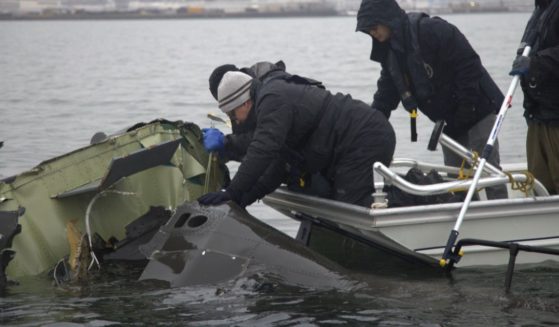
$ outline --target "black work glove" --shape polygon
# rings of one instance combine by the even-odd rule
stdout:
[[[517,75],[524,76],[530,71],[530,67],[531,61],[530,57],[522,56],[517,56],[513,63],[511,71],[510,70],[509,75],[513,76]]]
[[[231,196],[227,191],[223,190],[224,191],[212,192],[203,195],[196,200],[202,205],[218,205],[227,202],[233,198]]]
[[[455,113],[455,126],[459,127],[464,127],[466,130],[472,127],[479,119],[475,106],[472,104],[460,104],[457,109]]]

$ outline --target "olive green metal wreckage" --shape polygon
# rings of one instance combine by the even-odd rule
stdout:
[[[245,276],[265,275],[277,281],[316,288],[347,288],[351,286],[341,273],[343,269],[292,238],[263,223],[232,203],[214,207],[202,207],[194,200],[206,192],[220,189],[229,179],[227,167],[205,151],[202,142],[202,133],[196,124],[159,120],[147,124],[141,123],[109,137],[100,132],[93,136],[91,145],[41,163],[31,170],[0,181],[0,292],[24,276],[46,275],[60,285],[70,282],[87,281],[92,269],[111,261],[133,261],[144,265],[140,280],[151,279],[165,281],[171,287],[224,282]]]
[[[120,246],[119,242],[126,239],[127,225],[150,212],[155,217],[165,210],[171,210],[184,202],[197,197],[209,189],[216,190],[223,182],[225,177],[222,169],[214,169],[212,174],[206,177],[209,157],[200,142],[202,133],[196,125],[182,122],[156,121],[148,124],[141,123],[121,133],[107,137],[96,135],[92,141],[96,143],[41,163],[32,169],[0,182],[0,245],[2,270],[11,278],[42,273],[52,268],[63,258],[76,255],[84,235],[90,235],[92,242],[102,240],[106,243],[112,243],[114,248]],[[161,223],[148,222],[141,229],[143,233],[155,232]]]

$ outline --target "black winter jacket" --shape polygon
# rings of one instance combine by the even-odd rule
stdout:
[[[385,118],[363,102],[352,99],[350,95],[333,94],[321,88],[290,82],[289,75],[285,73],[285,78],[275,78],[262,83],[254,79],[251,94],[254,103],[251,110],[256,116],[256,128],[246,155],[227,190],[236,202],[246,205],[274,190],[285,179],[285,163],[300,164],[305,171],[311,174],[319,172],[326,177],[333,176],[336,164],[346,151],[359,147],[359,137],[363,130],[373,130],[378,137],[383,137],[388,134],[393,135],[392,128]],[[257,182],[264,176],[272,177],[264,183]],[[250,200],[243,200],[242,197],[250,195]]]
[[[364,0],[359,8],[357,30],[368,34],[372,26],[379,23],[390,27],[392,34],[389,41],[381,43],[373,39],[373,48],[371,54],[371,60],[380,62],[382,66],[381,75],[377,83],[377,88],[372,106],[389,115],[405,97],[402,88],[407,87],[407,91],[412,94],[419,110],[433,121],[445,120],[447,125],[445,132],[451,136],[457,136],[465,132],[488,114],[497,112],[504,98],[502,93],[482,65],[479,57],[462,33],[453,25],[440,18],[416,13],[407,14],[392,0]],[[458,106],[473,107],[471,118],[466,121],[456,121],[455,116]]]
[[[531,61],[529,73],[521,79],[521,85],[524,92],[524,105],[525,111],[524,115],[528,121],[532,121],[549,124],[559,125],[559,7],[559,0],[553,0],[549,1],[543,0],[536,1],[536,10],[534,16],[540,8],[543,12],[539,19],[535,19],[528,23],[527,30],[533,29],[539,36],[530,53]]]
[[[232,121],[232,134],[225,135],[225,148],[226,160],[241,161],[244,156],[252,138],[256,122],[255,113],[251,111],[246,122],[240,125]],[[324,85],[319,81],[310,78],[297,75],[291,75],[285,72],[286,68],[284,61],[279,61],[274,64],[269,62],[259,62],[248,68],[242,68],[239,70],[262,82],[280,76],[288,77],[298,83],[303,84],[307,84],[316,86],[324,89]]]

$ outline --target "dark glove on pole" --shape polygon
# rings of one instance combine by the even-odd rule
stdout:
[[[530,57],[524,56],[518,55],[520,56],[517,56],[513,63],[511,71],[509,73],[510,76],[513,76],[518,75],[523,76],[527,74],[529,72],[530,68],[531,61]]]
[[[216,192],[211,192],[203,195],[196,200],[202,205],[218,205],[227,202],[232,199],[231,195],[226,191],[220,191]]]

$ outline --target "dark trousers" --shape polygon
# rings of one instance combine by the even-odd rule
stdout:
[[[335,167],[335,172],[333,180],[334,192],[333,196],[335,200],[370,207],[373,201],[372,193],[374,192],[373,164],[378,161],[388,166],[392,160],[395,148],[396,140],[395,135],[391,126],[385,129],[385,133],[381,134],[374,130],[366,132],[359,137],[359,147],[350,148],[344,154]]]
[[[559,194],[559,126],[552,126],[533,122],[529,122],[526,142],[528,169],[534,176],[538,180],[546,187],[550,194]]]

